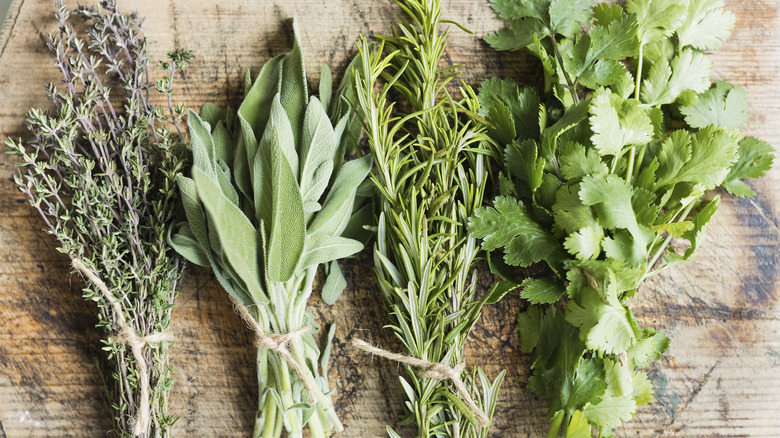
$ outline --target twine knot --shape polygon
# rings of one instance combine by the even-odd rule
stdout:
[[[456,388],[458,393],[470,409],[475,415],[478,423],[484,428],[488,427],[490,423],[488,416],[477,406],[460,377],[466,366],[465,362],[461,362],[452,367],[444,363],[433,362],[418,358],[392,352],[375,347],[360,339],[352,339],[353,346],[366,352],[391,360],[421,369],[420,376],[424,378],[434,379],[439,381],[450,380]]]
[[[138,364],[140,394],[136,420],[133,432],[134,436],[140,436],[144,434],[151,422],[150,391],[150,385],[147,361],[143,355],[143,347],[148,344],[174,340],[172,334],[167,332],[156,333],[144,336],[138,336],[135,331],[128,323],[125,317],[120,303],[113,295],[103,281],[78,258],[72,258],[72,267],[82,273],[103,295],[106,300],[111,306],[116,316],[115,322],[119,329],[117,335],[112,338],[114,342],[127,345],[130,349],[133,357]]]
[[[286,350],[288,344],[294,340],[300,338],[311,330],[311,326],[308,325],[284,334],[266,334],[255,330],[256,334],[256,340],[255,345],[278,353],[282,350]]]
[[[311,326],[307,325],[287,333],[283,334],[267,334],[251,314],[246,306],[231,296],[233,302],[236,309],[245,321],[255,333],[256,338],[255,345],[273,351],[285,360],[298,376],[306,388],[309,394],[310,402],[315,403],[317,399],[316,383],[313,379],[295,359],[286,346],[293,341],[302,337],[311,330]]]

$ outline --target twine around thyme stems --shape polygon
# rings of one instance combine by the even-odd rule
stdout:
[[[477,406],[460,377],[465,368],[465,362],[461,362],[453,367],[443,363],[432,362],[425,360],[388,351],[374,346],[360,339],[352,339],[353,346],[366,352],[391,360],[422,369],[420,376],[424,378],[434,379],[441,381],[448,380],[452,381],[458,392],[468,406],[474,413],[479,424],[484,428],[488,427],[490,423],[488,416]]]
[[[231,296],[234,305],[241,316],[250,326],[255,333],[256,338],[255,345],[275,352],[284,359],[295,372],[302,381],[308,392],[310,400],[314,404],[317,400],[315,389],[316,382],[313,382],[311,377],[295,359],[287,347],[289,343],[302,337],[311,330],[311,326],[307,325],[285,334],[267,334],[251,314],[247,307]]]
[[[143,347],[147,344],[174,340],[169,332],[157,333],[142,337],[137,335],[127,322],[120,304],[110,291],[106,285],[97,275],[87,268],[79,258],[72,258],[72,266],[81,273],[100,290],[104,297],[108,301],[116,315],[116,324],[119,328],[115,341],[127,345],[131,350],[133,356],[138,364],[140,383],[140,392],[138,413],[133,432],[134,436],[141,436],[150,424],[151,409],[149,399],[150,385],[148,371],[148,365],[143,355]]]

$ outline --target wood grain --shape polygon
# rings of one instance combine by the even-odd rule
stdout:
[[[617,431],[620,436],[778,436],[780,432],[780,310],[778,286],[778,230],[780,169],[775,168],[762,180],[751,182],[759,196],[742,201],[726,196],[696,260],[647,282],[632,305],[642,323],[665,331],[673,339],[669,353],[650,369],[657,400],[639,410],[636,419]],[[3,154],[0,158],[0,406],[0,437],[55,436],[105,436],[111,427],[99,376],[91,366],[100,353],[93,306],[81,301],[78,280],[69,278],[67,261],[55,250],[55,243],[9,180],[14,158]],[[194,2],[183,0],[126,0],[119,3],[147,17],[145,28],[158,58],[170,47],[192,47],[198,56],[177,94],[185,105],[197,108],[205,102],[236,105],[241,98],[241,79],[246,68],[256,70],[272,56],[288,50],[290,43],[285,18],[299,17],[310,79],[317,78],[322,60],[338,71],[353,53],[353,42],[359,33],[387,32],[398,11],[389,0],[219,0]],[[174,412],[182,418],[173,429],[176,436],[247,436],[256,405],[253,350],[250,333],[232,312],[229,300],[207,270],[188,269],[172,327],[178,340],[172,357],[177,382],[171,399]],[[338,325],[331,367],[332,384],[337,388],[336,403],[347,429],[341,437],[384,437],[384,424],[395,424],[401,415],[397,365],[369,358],[348,348],[347,341],[356,334],[389,348],[401,349],[382,327],[386,320],[372,276],[370,259],[365,255],[344,263],[349,288],[337,304],[329,308],[316,299],[311,306],[319,322]],[[727,1],[739,20],[732,37],[715,56],[715,75],[747,88],[751,109],[747,133],[780,145],[780,27],[777,2],[770,0]],[[0,37],[0,137],[24,137],[24,112],[29,108],[47,105],[40,86],[59,77],[49,63],[40,37],[55,29],[50,1],[16,0]],[[523,304],[514,295],[485,311],[468,347],[468,364],[482,366],[490,377],[507,368],[492,437],[536,437],[545,434],[544,405],[525,389],[530,358],[521,354],[513,320]],[[478,39],[500,25],[484,0],[443,1],[447,16],[475,31],[473,36],[454,30],[447,53],[450,62],[467,64],[463,79],[473,84],[492,75],[511,76],[526,82],[538,81],[538,69],[529,56],[519,53],[497,54]],[[483,274],[480,285],[485,289],[492,279]]]

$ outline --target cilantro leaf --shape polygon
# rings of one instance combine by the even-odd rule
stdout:
[[[719,205],[720,197],[717,196],[705,206],[700,209],[693,221],[695,227],[683,234],[683,238],[687,239],[690,242],[691,246],[686,252],[684,258],[689,259],[694,253],[704,233],[704,229],[717,210]]]
[[[609,229],[621,228],[628,230],[639,245],[646,245],[647,237],[645,232],[638,223],[636,215],[633,209],[632,201],[633,187],[617,175],[610,174],[605,176],[586,176],[582,181],[579,195],[584,205],[592,206],[596,210],[599,222],[602,227]]]
[[[504,259],[507,264],[515,266],[526,266],[544,259],[551,255],[557,250],[558,244],[554,238],[537,223],[530,218],[523,203],[509,197],[499,196],[494,201],[494,208],[479,208],[469,220],[468,231],[478,238],[483,238],[482,247],[488,251],[501,247],[507,247]]]
[[[636,340],[632,327],[627,315],[628,310],[622,305],[613,293],[606,303],[595,289],[587,287],[580,291],[576,300],[570,301],[566,315],[566,321],[576,327],[580,327],[580,335],[588,348],[610,354],[616,354],[629,348]]]
[[[637,406],[648,404],[652,402],[653,390],[653,386],[648,377],[646,372],[642,371],[638,371],[634,373],[632,378],[633,390],[632,396]]]
[[[570,234],[564,241],[564,246],[568,252],[580,260],[591,259],[597,258],[601,252],[601,243],[605,236],[603,230],[597,226],[589,226],[581,228],[578,232]]]
[[[509,143],[515,139],[538,138],[539,134],[538,112],[540,103],[540,99],[534,90],[530,88],[520,89],[514,81],[507,79],[492,78],[481,83],[478,96],[480,107],[479,115],[485,118],[495,126],[495,130],[499,131],[499,135],[494,135],[491,131],[491,136],[505,144]]]
[[[518,179],[518,182],[524,183],[527,191],[526,195],[531,196],[543,183],[545,160],[538,156],[538,148],[536,142],[530,139],[520,142],[513,142],[506,147],[504,154],[505,165],[510,174]]]
[[[705,92],[689,105],[681,107],[680,111],[685,117],[686,124],[694,128],[702,128],[709,125],[719,125],[725,128],[734,129],[742,128],[748,119],[748,106],[745,89],[738,87],[733,87],[725,81],[718,81],[716,86]]]
[[[687,182],[700,184],[707,188],[713,188],[721,184],[728,174],[731,166],[738,158],[737,153],[742,135],[737,131],[724,129],[710,125],[700,130],[692,136],[690,145],[691,151],[690,159],[684,164],[674,179],[674,182]]]
[[[512,51],[522,49],[534,43],[534,34],[546,35],[546,30],[543,25],[539,21],[532,19],[521,19],[510,22],[508,26],[488,35],[483,38],[493,49],[500,51]]]
[[[763,176],[771,168],[774,157],[774,148],[766,142],[757,139],[753,137],[747,137],[740,141],[738,152],[739,157],[737,161],[731,168],[726,180],[723,185],[731,194],[742,197],[755,195],[754,191],[740,179],[747,178],[758,178]]]
[[[636,402],[633,397],[633,387],[629,370],[618,362],[614,362],[609,359],[605,359],[605,373],[607,384],[606,390],[599,403],[586,405],[583,411],[584,417],[590,422],[602,427],[611,428],[617,427],[623,422],[631,419],[636,410]]]
[[[597,221],[590,206],[584,204],[579,196],[579,186],[575,185],[565,185],[558,190],[556,194],[556,202],[553,204],[552,209],[556,225],[562,229],[565,233],[573,233],[578,231],[583,227],[601,228]]]
[[[581,32],[581,24],[590,21],[592,15],[591,8],[593,5],[593,0],[552,0],[549,7],[549,20],[552,33],[557,33],[572,38]]]
[[[518,317],[518,326],[524,351],[535,349],[534,369],[535,373],[529,379],[528,387],[534,393],[549,400],[549,412],[565,411],[570,414],[582,409],[589,403],[597,403],[606,390],[607,384],[604,378],[604,368],[600,358],[584,358],[585,347],[578,337],[576,329],[565,323],[564,316],[553,307],[532,306]]]
[[[595,93],[590,109],[591,116],[590,121],[591,127],[594,133],[591,139],[594,145],[601,155],[619,156],[624,146],[648,143],[652,139],[653,129],[651,121],[646,112],[639,106],[639,102],[633,99],[625,99],[613,93],[608,89],[600,89]]]
[[[624,13],[623,7],[619,4],[605,3],[597,3],[593,10],[594,20],[594,24],[600,26],[608,26],[612,21],[619,20],[623,17]]]
[[[652,66],[647,77],[643,82],[643,86],[641,94],[643,101],[649,105],[660,105],[672,103],[686,90],[691,90],[698,93],[703,92],[710,87],[710,74],[713,67],[712,61],[702,53],[689,50],[684,50],[672,59],[671,66],[666,58],[662,58],[656,61]]]
[[[561,175],[568,180],[577,180],[587,175],[596,174],[604,174],[608,173],[607,165],[603,162],[601,157],[595,149],[591,148],[586,149],[582,144],[573,142],[568,142],[562,147],[559,157]]]
[[[557,302],[563,295],[566,291],[563,285],[559,282],[548,278],[534,279],[527,278],[521,285],[522,289],[520,293],[521,297],[527,300],[532,304],[549,304]]]
[[[682,0],[629,0],[626,4],[627,11],[637,15],[639,40],[643,45],[655,40],[670,37],[683,23],[686,11],[686,3]]]
[[[637,368],[645,368],[650,366],[651,362],[660,359],[663,353],[668,349],[669,343],[669,338],[665,335],[652,329],[643,330],[640,338],[635,345],[627,349],[627,354]]]
[[[723,9],[724,0],[687,0],[688,7],[686,19],[677,31],[680,47],[689,46],[701,50],[714,50],[719,48],[724,40],[729,36],[736,20],[735,16],[730,12]]]
[[[498,13],[501,18],[512,20],[530,17],[534,18],[540,21],[544,20],[548,14],[548,10],[552,0],[491,0],[493,9]]]
[[[588,60],[593,61],[600,59],[622,60],[635,54],[638,46],[637,31],[637,23],[635,17],[630,15],[624,15],[621,19],[615,20],[611,22],[606,26],[594,25],[590,32],[591,46],[591,50],[588,54]]]

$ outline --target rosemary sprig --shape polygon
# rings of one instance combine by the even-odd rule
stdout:
[[[480,248],[466,230],[467,218],[482,204],[488,173],[488,162],[497,156],[484,129],[466,116],[477,112],[478,102],[471,88],[464,84],[460,89],[463,98],[456,100],[446,87],[458,73],[452,68],[441,68],[440,63],[446,44],[448,29],[440,34],[441,12],[439,0],[396,0],[411,21],[396,26],[392,36],[379,37],[380,47],[376,51],[364,38],[358,43],[363,60],[360,73],[355,75],[359,110],[364,120],[369,146],[375,157],[376,170],[371,177],[378,191],[378,235],[374,250],[375,273],[391,319],[391,327],[415,361],[407,361],[407,377],[400,380],[408,399],[409,418],[405,423],[415,423],[419,437],[486,437],[504,372],[491,383],[479,367],[460,375],[479,410],[475,413],[458,394],[453,381],[430,378],[429,373],[417,374],[411,365],[422,363],[442,364],[452,368],[462,365],[465,341],[470,330],[479,317],[482,306],[490,300],[490,294],[479,300],[476,296],[476,271],[472,266]],[[389,96],[392,89],[404,98],[397,107]],[[374,87],[380,77],[386,81],[378,92]],[[388,427],[391,436],[398,435]],[[405,115],[399,107],[409,110]]]
[[[309,94],[296,24],[293,51],[266,62],[253,84],[247,75],[247,93],[237,115],[206,104],[199,115],[191,112],[188,120],[192,142],[193,162],[192,177],[178,176],[187,220],[177,225],[172,241],[177,250],[193,263],[211,267],[223,287],[235,301],[239,312],[256,333],[259,399],[254,437],[279,437],[286,428],[289,437],[302,437],[306,426],[313,438],[322,438],[343,429],[332,402],[327,373],[327,363],[334,330],[330,330],[322,351],[313,337],[319,329],[306,309],[319,264],[327,263],[329,275],[323,287],[323,301],[333,303],[346,285],[336,260],[356,254],[364,247],[360,241],[348,237],[368,211],[356,200],[359,187],[369,173],[372,158],[367,156],[344,163],[348,144],[360,135],[361,123],[346,110],[351,87],[341,86],[331,104],[331,74],[325,65],[320,83],[320,99]],[[352,83],[348,74],[344,82]]]
[[[176,211],[177,194],[173,183],[183,163],[176,152],[181,137],[170,128],[178,129],[183,109],[170,105],[168,114],[150,103],[149,61],[148,43],[140,28],[141,19],[135,14],[121,15],[114,0],[104,0],[98,7],[80,6],[72,13],[86,24],[86,38],[77,36],[70,10],[58,0],[55,13],[60,32],[46,36],[46,45],[63,77],[64,92],[51,83],[45,91],[55,111],[30,110],[26,119],[33,138],[27,142],[7,140],[5,144],[21,159],[21,170],[13,176],[16,184],[45,221],[48,232],[58,238],[59,251],[71,257],[74,267],[89,279],[83,298],[97,303],[99,326],[113,336],[102,342],[114,367],[111,395],[116,432],[122,436],[166,436],[175,418],[167,413],[168,395],[173,382],[168,361],[171,345],[167,331],[184,266],[166,243],[167,228]],[[170,100],[174,74],[185,67],[193,56],[188,50],[169,52],[170,61],[160,65],[169,73],[156,87]]]

